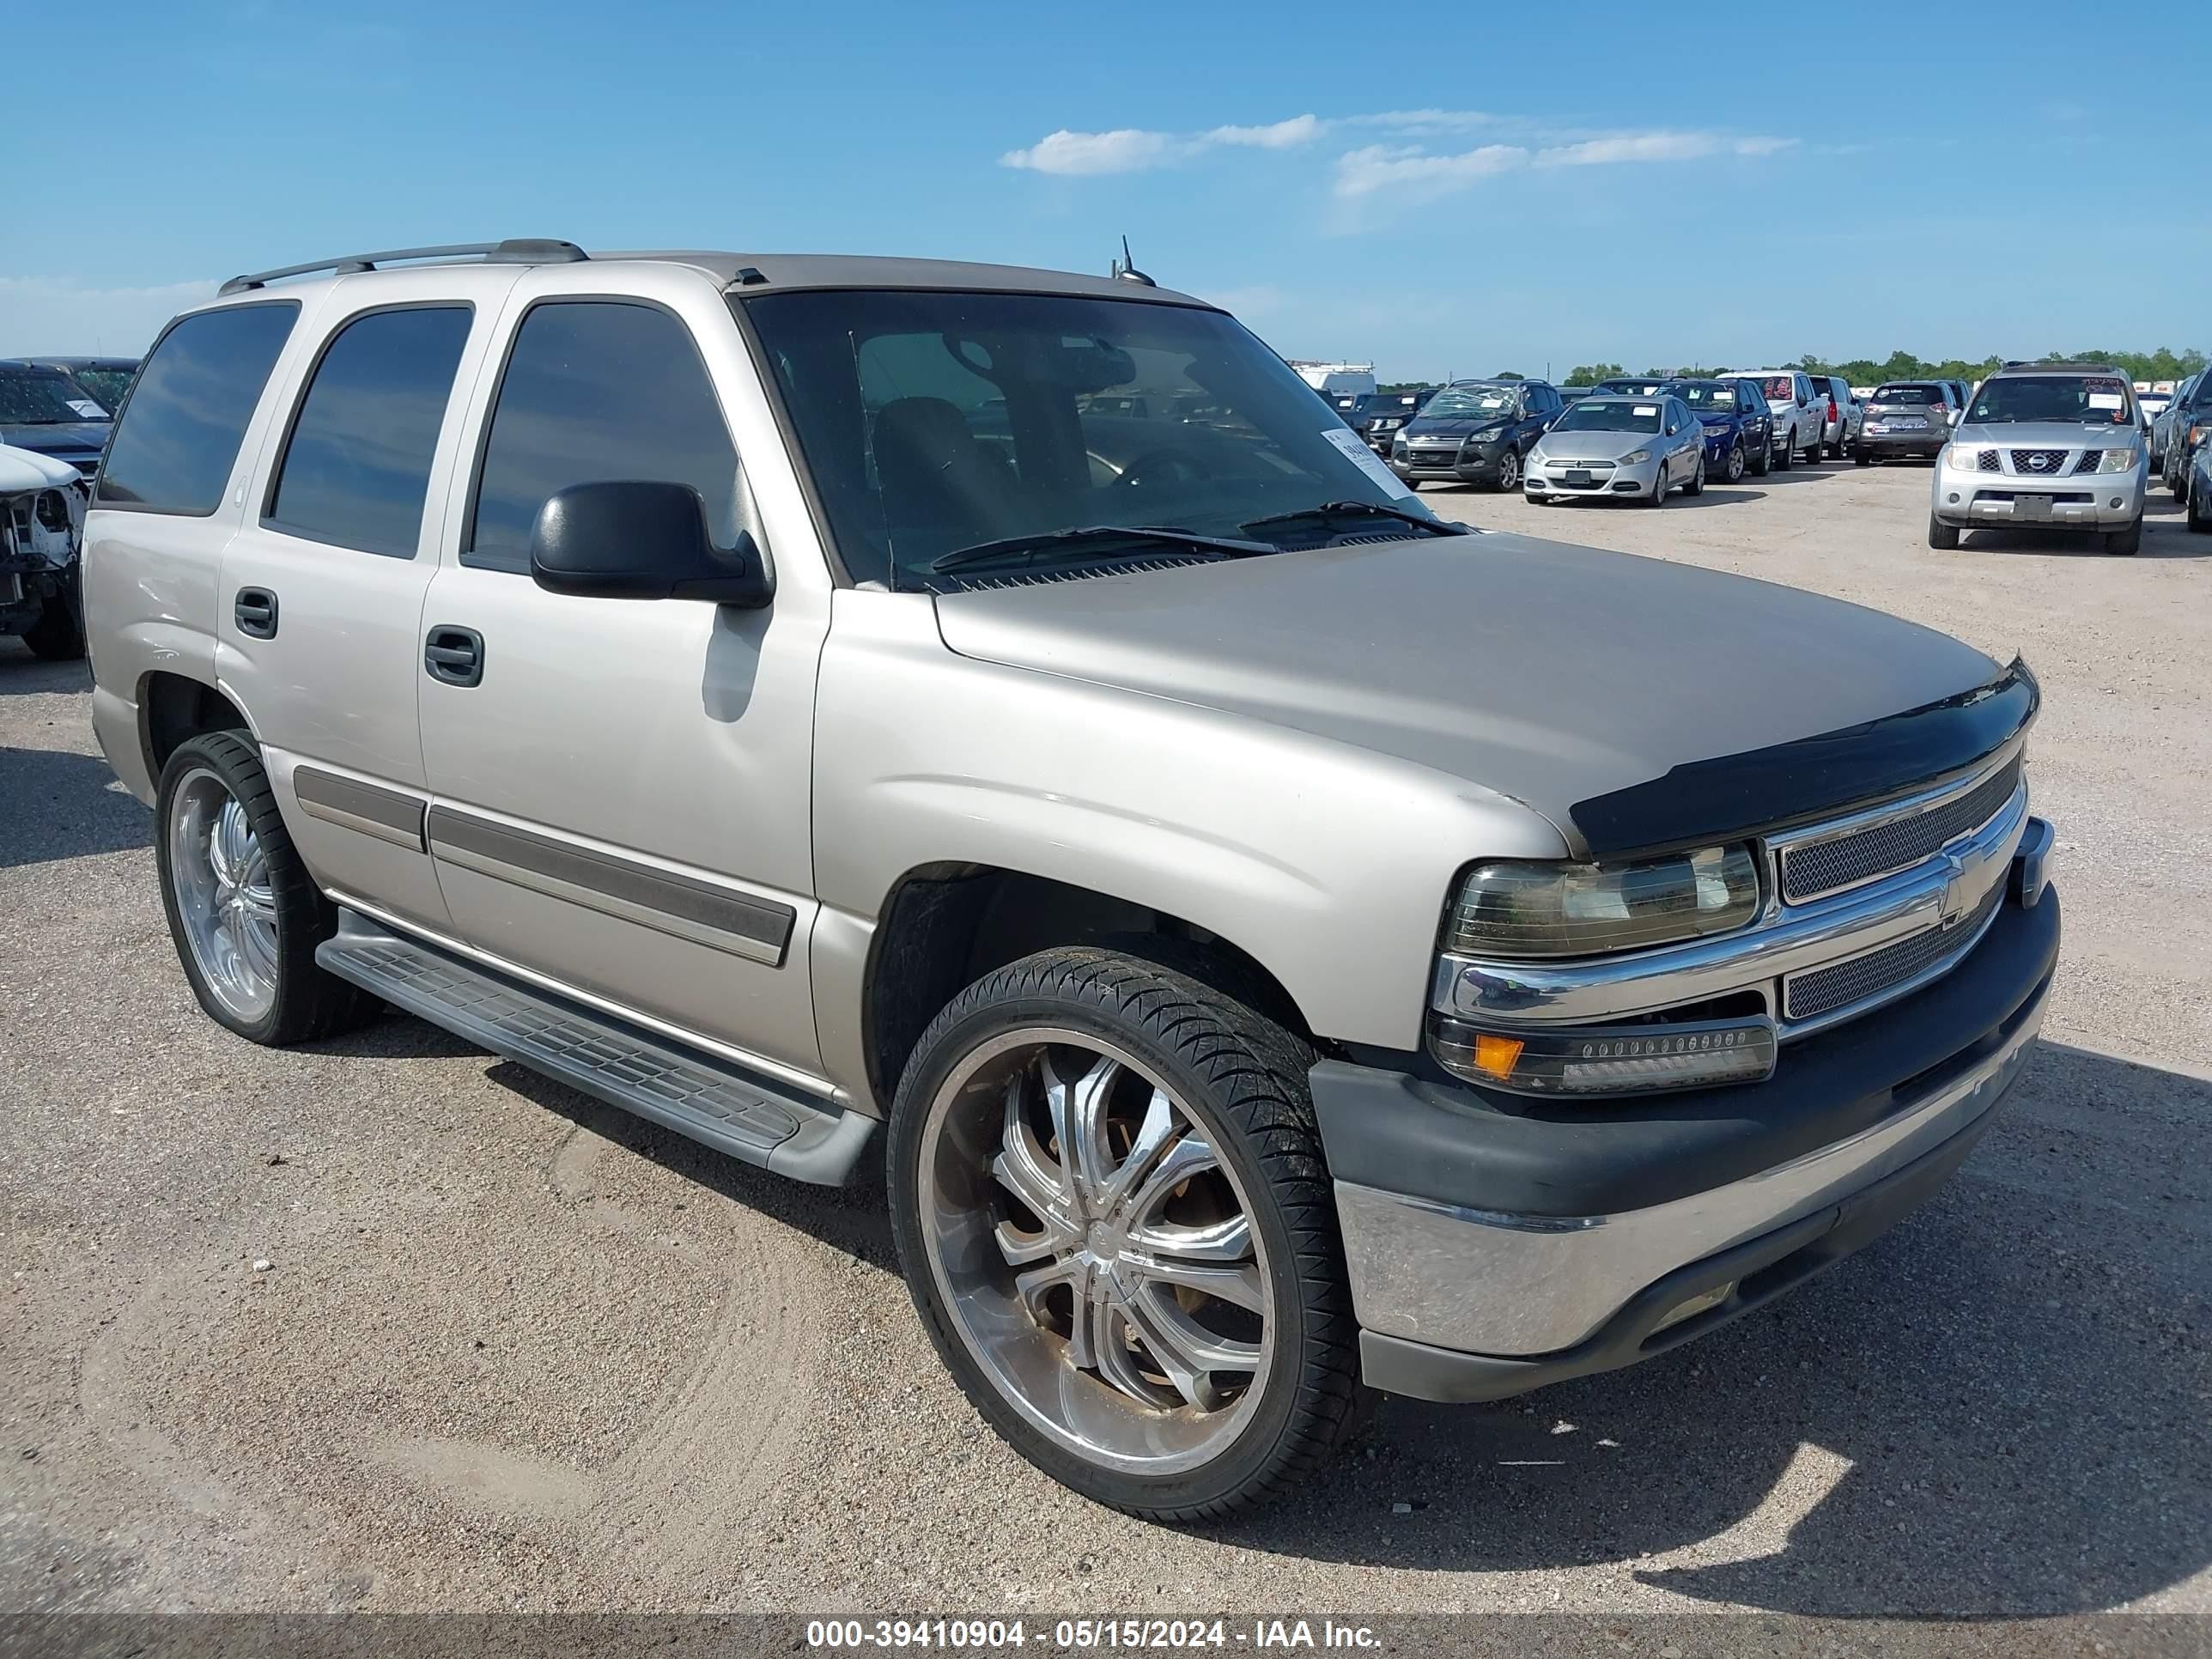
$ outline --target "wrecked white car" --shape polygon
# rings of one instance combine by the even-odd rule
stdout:
[[[76,468],[36,452],[0,445],[0,636],[17,635],[44,660],[82,658],[85,650],[79,586],[79,556],[85,500],[84,484]]]

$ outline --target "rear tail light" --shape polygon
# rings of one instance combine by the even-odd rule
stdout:
[[[1832,397],[1828,403],[1826,419],[1832,422],[1838,419],[1838,405]]]

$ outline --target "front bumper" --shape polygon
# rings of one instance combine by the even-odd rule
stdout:
[[[1391,453],[1389,462],[1393,471],[1400,478],[1410,481],[1455,481],[1475,483],[1496,483],[1505,446],[1497,445],[1453,452],[1409,450],[1404,454]]]
[[[2110,530],[2124,528],[2142,517],[2148,485],[2148,467],[2140,464],[2126,473],[2065,474],[2045,477],[1955,468],[1947,460],[1939,465],[1931,485],[1931,514],[1939,522],[1961,528],[1991,527],[2063,530]]]
[[[1524,471],[1523,488],[1525,494],[1539,495],[1618,495],[1633,498],[1650,496],[1656,487],[1661,466],[1656,459],[1633,465],[1604,462],[1539,459],[1533,453]],[[1571,482],[1570,474],[1586,471],[1589,480],[1585,483]]]
[[[1980,943],[1944,978],[1886,1009],[1789,1045],[1775,1078],[1764,1084],[1609,1103],[1542,1103],[1422,1076],[1324,1060],[1311,1073],[1316,1109],[1334,1176],[1367,1382],[1389,1391],[1448,1401],[1492,1399],[1644,1358],[1738,1316],[1877,1236],[1924,1198],[1962,1160],[2023,1066],[2044,1012],[2061,933],[2057,899],[2021,860],[2009,896]]]

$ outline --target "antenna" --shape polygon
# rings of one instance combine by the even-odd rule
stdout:
[[[1110,274],[1115,279],[1127,281],[1150,287],[1156,287],[1157,283],[1151,276],[1135,268],[1132,263],[1127,237],[1125,234],[1121,239],[1121,252],[1120,258],[1112,263]]]

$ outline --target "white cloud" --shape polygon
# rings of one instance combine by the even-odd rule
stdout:
[[[1391,141],[1365,144],[1340,155],[1334,162],[1334,194],[1344,202],[1387,195],[1395,200],[1427,201],[1470,187],[1481,179],[1521,168],[1683,162],[1723,155],[1759,158],[1789,149],[1798,141],[1781,137],[1662,129],[1612,133],[1546,130],[1529,118],[1428,107],[1325,118],[1309,112],[1269,125],[1226,125],[1186,134],[1133,128],[1092,133],[1059,130],[1028,149],[1008,151],[1000,161],[1012,167],[1066,175],[1131,173],[1181,161],[1219,147],[1286,150],[1310,144],[1330,132],[1362,131],[1382,133]],[[1445,139],[1492,127],[1524,143],[1490,143],[1469,149],[1432,152],[1423,140]]]
[[[164,324],[178,313],[214,296],[216,280],[134,287],[97,286],[69,277],[0,276],[0,356],[103,355],[130,356],[143,353]]]
[[[1334,190],[1339,198],[1353,199],[1389,190],[1413,200],[1427,200],[1468,187],[1481,179],[1516,169],[1529,161],[1529,151],[1519,146],[1494,144],[1454,155],[1430,155],[1416,148],[1376,145],[1353,150],[1338,159]]]
[[[1103,174],[1140,171],[1170,161],[1179,146],[1170,134],[1139,129],[1124,129],[1093,133],[1077,132],[1062,128],[1030,147],[1007,151],[1000,159],[1002,166],[1062,175]]]
[[[1534,159],[1538,166],[1571,166],[1699,160],[1715,154],[1723,142],[1711,133],[1657,131],[1646,132],[1618,134],[1540,149]]]
[[[1225,125],[1214,128],[1201,136],[1201,142],[1212,144],[1270,149],[1285,149],[1310,143],[1322,133],[1326,125],[1310,112],[1270,125],[1253,126]]]

